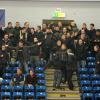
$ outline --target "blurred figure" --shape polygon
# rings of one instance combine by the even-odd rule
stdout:
[[[97,44],[96,46],[95,44],[94,49],[96,57],[96,74],[99,74],[100,76],[100,48]]]
[[[10,38],[14,37],[13,36],[13,29],[12,22],[8,22],[8,26],[4,29],[4,33],[8,33]]]
[[[33,70],[31,70],[33,69],[29,70],[29,74],[26,76],[25,81],[25,85],[29,85],[30,86],[31,85],[36,86],[36,80],[37,82],[36,77],[36,76]]]
[[[9,61],[9,56],[6,49],[5,45],[2,45],[0,49],[0,76],[1,78],[4,73],[6,68]]]
[[[93,40],[94,36],[95,38],[96,32],[95,27],[93,23],[91,23],[90,26],[89,34],[88,35],[91,40]]]
[[[17,22],[16,21],[15,26],[13,30],[14,40],[15,45],[16,47],[20,38],[20,31],[21,29],[20,24],[21,23]]]
[[[18,85],[16,86],[21,85],[22,85],[23,87],[25,79],[21,68],[19,68],[18,67],[17,72],[12,79],[11,85],[16,85],[14,86]]]
[[[80,39],[78,42],[78,44],[76,46],[76,50],[77,64],[78,68],[83,67],[85,67],[86,63],[86,55],[87,49],[85,45],[84,44],[83,40]]]

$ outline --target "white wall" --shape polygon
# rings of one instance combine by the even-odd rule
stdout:
[[[33,26],[40,25],[42,23],[42,19],[51,19],[52,15],[52,14],[56,8],[62,8],[62,9],[66,14],[66,19],[72,20],[76,20],[75,21],[79,27],[80,27],[83,22],[86,22],[89,26],[89,23],[93,22],[95,24],[96,28],[100,28],[100,2],[42,2],[26,1],[0,1],[0,8],[4,8],[6,11],[6,25],[8,21],[12,21],[14,24],[16,21],[20,21],[21,23],[21,24],[25,21],[29,21],[32,27],[33,24]]]

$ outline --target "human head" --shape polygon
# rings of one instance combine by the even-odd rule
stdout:
[[[17,68],[17,74],[20,75],[22,74],[22,69],[21,68]]]
[[[18,21],[17,23],[16,21],[15,26],[19,28],[20,27],[20,23]]]
[[[100,29],[97,29],[96,31],[96,35],[99,36],[100,36]]]
[[[19,47],[23,47],[24,45],[24,41],[22,40],[20,40],[18,44]]]
[[[61,46],[62,43],[61,40],[58,40],[57,42],[57,46]]]
[[[84,33],[82,35],[81,33],[80,39],[85,40],[86,36]]]
[[[29,71],[30,76],[31,76],[35,73],[34,72],[31,68]]]
[[[62,44],[61,46],[61,50],[66,50],[67,48],[65,44]]]
[[[12,22],[8,22],[8,28],[12,28],[13,26],[12,27]]]
[[[62,22],[60,20],[58,23],[58,27],[62,27]]]
[[[5,51],[6,49],[5,45],[2,45],[1,49],[2,47],[2,51]]]
[[[83,23],[82,25],[82,29],[86,29],[87,27],[86,23]]]
[[[21,30],[22,33],[25,33],[26,32],[26,28],[24,26]]]
[[[27,30],[29,27],[29,22],[25,22],[24,25],[24,26]]]
[[[37,26],[37,31],[41,31],[41,26]]]
[[[83,43],[82,39],[79,39],[78,43],[80,44],[78,45],[82,45]]]
[[[92,22],[90,25],[90,30],[93,30],[94,28],[94,24]]]
[[[9,39],[9,35],[7,34],[4,35],[4,40],[8,40]]]
[[[94,46],[94,51],[97,52],[99,51],[100,47],[97,45]]]
[[[67,28],[65,26],[63,29],[63,33],[66,33],[67,32]]]

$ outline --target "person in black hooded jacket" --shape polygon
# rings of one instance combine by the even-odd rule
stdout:
[[[96,60],[96,74],[99,74],[100,76],[100,47],[97,45],[95,45],[94,48]]]

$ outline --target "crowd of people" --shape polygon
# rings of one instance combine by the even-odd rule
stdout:
[[[72,76],[74,71],[78,72],[77,71],[77,69],[80,67],[85,67],[86,65],[86,59],[87,51],[91,50],[94,52],[96,59],[96,73],[99,74],[100,74],[100,29],[95,29],[95,27],[93,23],[90,24],[90,28],[88,30],[86,23],[83,23],[81,29],[78,29],[77,26],[74,21],[67,26],[63,26],[63,25],[61,22],[49,24],[43,24],[41,28],[41,26],[37,26],[37,28],[32,27],[31,29],[29,23],[30,22],[25,22],[23,27],[20,27],[20,23],[18,22],[17,21],[14,27],[12,24],[12,22],[8,22],[8,25],[3,31],[1,27],[0,30],[0,77],[2,77],[3,72],[4,74],[5,69],[9,64],[9,62],[17,61],[20,62],[20,68],[21,66],[23,71],[27,71],[27,65],[28,61],[35,63],[39,60],[42,59],[46,61],[47,63],[46,67],[48,67],[53,66],[53,67],[55,70],[54,77],[54,81],[53,85],[55,88],[59,88],[62,81],[62,77],[64,84],[67,80],[69,88],[69,89],[73,90]],[[11,83],[14,84],[14,81]],[[30,74],[32,73],[30,70]],[[20,71],[17,72],[20,73]],[[25,79],[27,80],[29,78]],[[27,83],[26,81],[24,82]]]

